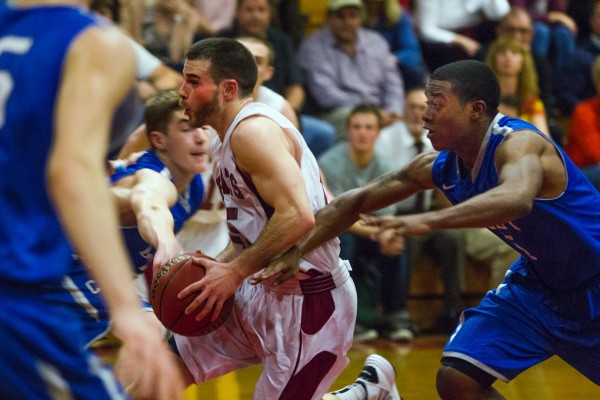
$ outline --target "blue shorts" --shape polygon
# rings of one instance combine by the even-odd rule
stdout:
[[[600,319],[591,305],[598,304],[600,297],[600,284],[574,293],[562,294],[550,293],[538,283],[533,283],[532,279],[512,271],[500,286],[486,294],[479,306],[465,311],[461,317],[461,322],[445,346],[442,358],[451,357],[469,363],[495,378],[507,382],[513,379],[522,372],[556,354],[596,384],[600,385]]]
[[[63,398],[86,399],[127,399],[110,369],[103,365],[98,358],[89,351],[83,351],[84,340],[77,317],[69,309],[56,306],[43,300],[33,292],[26,294],[8,293],[3,286],[0,301],[2,308],[0,318],[0,398],[13,400],[22,399],[49,399]]]

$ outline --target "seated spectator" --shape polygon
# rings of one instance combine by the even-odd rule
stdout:
[[[536,53],[531,49],[531,45],[533,38],[533,23],[527,11],[518,7],[512,7],[508,13],[501,19],[497,26],[496,33],[496,38],[505,37],[512,37],[522,43],[531,51],[538,79],[538,84],[540,91],[540,96],[547,110],[551,110],[555,103],[551,75],[551,67],[546,57]],[[484,62],[489,48],[489,43],[480,48],[480,51],[473,57]]]
[[[409,13],[399,4],[397,0],[364,0],[366,8],[365,26],[381,33],[388,43],[398,65],[400,69],[406,91],[416,87],[423,87],[426,83],[427,69],[421,51],[420,45]]]
[[[402,280],[406,286],[397,294],[404,296],[408,293],[410,284],[410,272],[416,265],[421,254],[425,254],[433,260],[440,268],[444,286],[444,301],[442,314],[438,316],[435,329],[439,333],[448,334],[454,329],[462,311],[461,296],[464,284],[464,239],[463,230],[450,229],[435,232],[418,237],[405,237],[408,267]],[[419,152],[434,150],[423,126],[422,116],[427,107],[425,92],[423,88],[416,88],[408,92],[405,100],[404,119],[393,124],[383,129],[376,145],[377,152],[385,159],[389,161],[393,170],[398,170],[405,166]],[[411,197],[397,203],[396,214],[408,214],[429,211],[432,207],[432,195],[441,196],[441,192],[427,191]],[[402,303],[405,304],[407,298],[403,298]]]
[[[484,43],[491,42],[494,38],[494,28],[498,21],[509,11],[510,7],[508,0],[478,0],[474,1],[452,0],[419,0],[415,6],[415,26],[420,37],[424,58],[430,71],[448,63],[459,60],[473,57]]]
[[[271,23],[273,12],[270,0],[239,0],[236,9],[234,23],[232,28],[218,33],[218,36],[235,38],[241,36],[255,36],[263,38],[269,41],[274,51],[273,61],[274,71],[273,77],[264,85],[286,98],[286,99],[298,113],[303,105],[305,98],[302,75],[294,47],[291,38],[284,32],[274,27]]]
[[[310,111],[333,124],[336,128],[338,140],[345,140],[345,123],[351,109],[361,103],[373,103],[379,108],[386,126],[400,117],[402,110],[404,89],[402,79],[386,41],[377,32],[361,27],[364,6],[361,0],[329,0],[325,25],[303,41],[299,51],[299,60],[306,79],[306,87],[311,101],[307,102],[311,107]]]
[[[509,0],[512,7],[520,7],[526,10],[530,15],[534,23],[534,35],[532,45],[533,52],[544,56],[549,59],[552,66],[553,76],[558,76],[564,70],[564,64],[572,55],[575,50],[576,44],[577,26],[575,22],[566,12],[566,2],[563,0]]]
[[[596,90],[596,96],[582,102],[575,106],[571,118],[565,150],[569,156],[588,178],[599,191],[600,189],[600,56],[598,56],[593,64],[592,73],[593,80]]]
[[[161,61],[179,71],[183,69],[184,51],[192,44],[197,31],[205,28],[205,22],[201,15],[184,0],[157,0],[153,7],[146,7],[143,25],[143,45],[153,54],[162,60]]]
[[[539,90],[537,77],[531,53],[521,42],[509,37],[502,37],[495,40],[490,47],[486,57],[486,62],[495,73],[500,84],[501,102],[509,103],[514,102],[518,105],[519,117],[533,124],[544,133],[550,136],[545,108],[539,96]]]
[[[363,226],[363,234],[355,230],[344,233],[340,238],[340,257],[349,260],[352,267],[351,275],[357,288],[358,303],[357,324],[354,341],[362,341],[375,338],[378,330],[380,335],[390,340],[411,340],[414,335],[414,328],[408,317],[406,306],[407,286],[402,280],[406,273],[406,259],[402,252],[402,242],[397,243],[398,247],[383,247],[369,237],[373,230]],[[347,123],[347,141],[337,144],[322,155],[319,159],[319,164],[330,191],[335,196],[352,189],[363,186],[367,182],[391,170],[389,163],[375,151],[375,144],[381,128],[382,120],[377,106],[369,104],[361,104],[351,110]],[[394,214],[395,208],[391,206],[377,212],[377,215]],[[380,305],[383,313],[378,312]]]

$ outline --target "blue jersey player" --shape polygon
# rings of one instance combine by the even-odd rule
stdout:
[[[145,117],[147,135],[151,148],[138,155],[137,159],[117,171],[111,176],[112,186],[111,191],[116,201],[122,232],[128,253],[135,270],[131,275],[137,277],[142,302],[148,312],[147,316],[160,333],[160,325],[147,301],[144,272],[150,262],[156,269],[183,251],[175,235],[201,204],[204,191],[201,173],[205,171],[209,160],[208,152],[209,134],[206,128],[191,129],[188,120],[179,105],[179,96],[176,90],[167,90],[157,94],[146,102]],[[76,255],[63,282],[64,291],[59,292],[47,292],[45,296],[76,308],[84,322],[86,342],[91,345],[95,340],[108,338],[110,317],[101,296],[101,292],[94,280],[87,274],[84,267],[85,261]]]
[[[487,227],[522,255],[510,268],[505,279],[499,287],[487,293],[479,306],[465,311],[458,326],[446,344],[437,376],[437,390],[442,399],[499,399],[504,398],[490,385],[497,379],[508,382],[527,369],[556,354],[593,382],[600,385],[600,194],[574,165],[557,144],[532,125],[518,119],[509,118],[498,112],[499,87],[495,74],[484,64],[471,59],[445,65],[432,73],[426,92],[428,107],[422,118],[436,152],[419,155],[403,169],[383,176],[365,186],[342,195],[317,214],[317,227],[282,258],[273,261],[264,273],[254,276],[255,281],[279,275],[281,281],[294,271],[297,258],[322,241],[345,230],[363,214],[401,200],[419,191],[438,187],[454,205],[441,210],[398,217],[362,217],[366,223],[380,228],[380,234],[419,235],[442,229],[469,227]]]
[[[0,399],[92,398],[121,399],[125,396],[111,373],[89,352],[82,351],[83,335],[73,310],[43,298],[41,289],[59,290],[74,249],[85,258],[94,278],[104,290],[106,302],[114,317],[114,331],[133,361],[145,363],[147,368],[138,375],[137,391],[146,397],[165,399],[183,398],[183,384],[171,354],[159,337],[149,332],[150,325],[141,315],[133,284],[129,283],[130,267],[117,227],[117,219],[106,181],[104,164],[111,114],[133,83],[135,63],[130,45],[116,29],[101,26],[82,8],[74,6],[74,2],[16,2],[14,6],[0,4],[0,165],[3,171],[0,178],[0,272],[0,302],[3,310],[0,316]]]

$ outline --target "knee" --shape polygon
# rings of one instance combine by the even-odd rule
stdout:
[[[439,369],[436,378],[436,388],[441,399],[444,400],[458,400],[477,399],[483,388],[478,382],[454,368],[442,365]]]

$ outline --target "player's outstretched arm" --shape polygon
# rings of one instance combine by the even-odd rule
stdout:
[[[347,230],[358,221],[361,214],[373,212],[406,198],[420,191],[432,188],[431,169],[437,153],[423,153],[415,158],[401,170],[388,173],[374,180],[365,186],[347,191],[336,198],[316,214],[315,226],[292,248],[286,254],[271,261],[265,269],[253,275],[252,282],[255,284],[266,279],[276,278],[276,282],[280,283],[291,276],[290,271],[296,270],[301,256],[311,251],[323,243],[339,235]]]
[[[148,398],[163,399],[179,399],[183,397],[183,383],[171,353],[160,337],[151,330],[142,315],[131,277],[132,271],[117,226],[116,211],[111,199],[105,173],[105,155],[108,147],[109,127],[113,111],[133,83],[135,66],[131,48],[120,32],[112,28],[91,28],[77,38],[68,52],[55,111],[55,134],[47,170],[47,178],[49,191],[68,236],[102,289],[114,323],[114,332],[134,357],[130,361],[140,366],[139,392]],[[106,60],[119,60],[113,64]]]
[[[395,229],[398,235],[419,235],[436,230],[455,228],[476,228],[493,226],[511,221],[528,214],[532,210],[534,198],[558,196],[563,187],[561,179],[563,168],[552,144],[535,132],[519,132],[508,137],[496,150],[495,159],[499,173],[498,185],[457,205],[425,213],[389,218],[382,218],[364,215],[363,220],[370,225],[382,229]]]
[[[178,196],[176,188],[171,181],[157,172],[147,169],[141,169],[134,174],[134,184],[131,189],[130,206],[136,217],[138,231],[146,243],[152,244],[156,249],[153,261],[153,268],[154,272],[170,259],[183,253],[183,249],[177,240],[174,231],[174,220],[170,208],[176,203]]]

